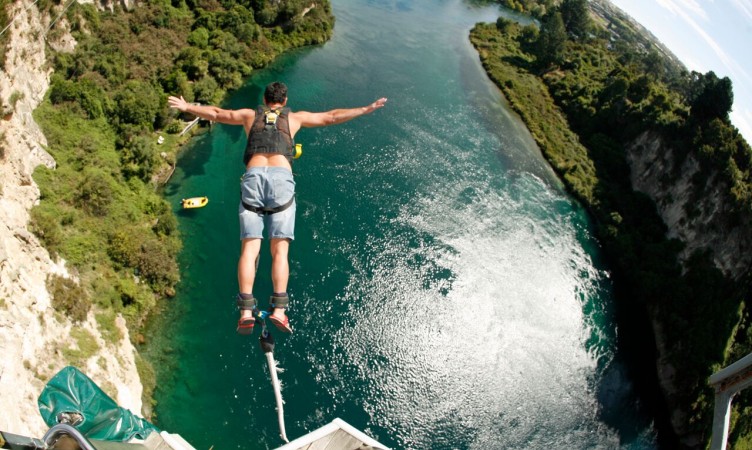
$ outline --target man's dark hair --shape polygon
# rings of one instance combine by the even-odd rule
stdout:
[[[273,82],[266,86],[264,95],[264,99],[267,104],[278,103],[284,103],[287,96],[287,87],[284,83],[280,82]]]

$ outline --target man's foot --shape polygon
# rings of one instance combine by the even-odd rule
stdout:
[[[243,335],[247,335],[252,334],[255,323],[255,319],[251,316],[249,317],[241,317],[238,322],[237,333]]]
[[[239,293],[236,302],[240,310],[241,314],[236,331],[238,334],[247,335],[252,333],[255,324],[254,311],[256,308],[256,299],[250,294]]]
[[[292,329],[289,324],[289,320],[287,316],[283,313],[278,315],[273,314],[268,317],[271,322],[281,331],[288,333],[292,333]]]
[[[289,320],[285,313],[289,302],[289,296],[285,293],[282,294],[276,293],[270,297],[270,308],[269,310],[272,314],[267,318],[281,331],[289,333],[292,333],[292,329],[289,324]]]

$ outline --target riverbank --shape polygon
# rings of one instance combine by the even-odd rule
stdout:
[[[665,71],[660,77],[621,67],[617,51],[604,44],[608,39],[607,31],[593,31],[593,42],[566,41],[559,65],[542,68],[535,57],[537,32],[500,19],[497,24],[477,25],[470,35],[487,73],[530,129],[541,150],[570,191],[589,210],[612,269],[619,321],[621,351],[633,362],[634,377],[645,401],[656,413],[662,445],[668,448],[700,448],[709,438],[713,394],[705,381],[715,368],[737,360],[749,347],[741,330],[750,328],[744,312],[744,272],[732,268],[747,267],[745,251],[732,256],[725,248],[737,245],[746,248],[750,237],[747,214],[735,215],[732,211],[747,207],[723,177],[724,169],[695,151],[691,142],[680,145],[675,142],[689,141],[705,126],[692,118],[683,98],[666,87],[682,78],[680,72]],[[634,58],[639,57],[628,40],[619,48]],[[745,148],[746,143],[729,142],[725,148]],[[693,186],[699,172],[708,185]],[[740,436],[748,425],[738,421]],[[646,348],[654,356],[645,359]]]
[[[551,97],[545,85],[539,78],[509,61],[522,56],[516,49],[517,42],[504,36],[492,25],[478,25],[471,33],[471,39],[489,76],[500,89],[514,111],[522,118],[545,157],[565,184],[568,191],[582,202],[597,223],[600,217],[593,207],[596,201],[595,192],[598,181],[593,162],[588,157],[588,150],[581,144],[577,135],[570,129],[566,118]],[[621,351],[632,365],[644,365],[643,370],[633,369],[631,373],[641,394],[646,398],[645,402],[655,416],[662,443],[667,448],[671,447],[673,440],[665,436],[673,433],[666,417],[669,413],[664,402],[660,401],[659,389],[654,367],[639,360],[636,355],[644,355],[645,348],[652,348],[656,345],[651,336],[642,335],[634,331],[635,327],[649,326],[650,322],[646,317],[646,311],[617,307],[617,316],[622,328],[621,338],[627,336],[634,342],[641,342],[640,346],[629,344],[630,351],[625,352],[623,343]],[[524,64],[532,65],[534,59],[528,58]],[[648,392],[655,396],[651,399]]]

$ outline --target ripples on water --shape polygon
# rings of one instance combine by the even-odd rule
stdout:
[[[316,110],[364,103],[386,94],[390,99],[385,109],[351,124],[299,133],[305,156],[294,168],[298,185],[296,239],[290,251],[293,336],[279,336],[275,356],[287,371],[282,375],[288,436],[295,437],[340,417],[396,449],[653,449],[651,425],[639,414],[614,351],[615,332],[609,309],[608,277],[593,258],[598,252],[582,210],[565,195],[517,118],[502,109],[500,96],[486,78],[466,36],[474,21],[494,21],[498,10],[475,11],[458,1],[388,2],[335,1],[337,24],[334,40],[322,48],[285,59],[257,76],[230,100],[235,107],[247,106],[265,84],[281,76],[295,94],[294,109]],[[243,339],[234,333],[235,268],[237,248],[235,169],[243,146],[242,130],[219,126],[208,136],[204,153],[182,180],[180,169],[172,183],[176,203],[189,187],[218,190],[205,210],[180,220],[186,239],[184,280],[176,303],[187,310],[168,328],[182,330],[169,349],[177,363],[162,369],[158,409],[163,423],[206,448],[272,448],[278,441],[274,406],[264,362],[255,339]],[[254,292],[264,305],[269,291],[267,246]]]
[[[393,224],[394,234],[369,243],[369,249],[382,249],[370,255],[362,268],[354,261],[357,272],[341,300],[356,303],[350,322],[333,337],[341,352],[330,364],[351,368],[372,393],[366,406],[373,419],[389,429],[410,430],[403,438],[407,447],[422,448],[424,444],[449,445],[461,435],[480,448],[491,443],[505,447],[540,448],[552,436],[570,436],[572,443],[618,442],[595,419],[597,408],[590,383],[597,359],[585,349],[585,324],[580,297],[592,295],[593,281],[588,259],[574,244],[560,238],[573,232],[566,223],[542,223],[531,219],[512,198],[488,194],[478,203],[457,210],[442,199],[419,199],[414,207],[421,212],[406,212]],[[426,242],[405,239],[405,228],[413,228],[412,236],[431,236]],[[520,178],[517,182],[542,188],[536,181]]]
[[[612,357],[607,314],[603,309],[605,273],[595,268],[581,241],[589,238],[580,209],[534,174],[499,168],[498,139],[476,128],[481,124],[467,123],[469,129],[456,127],[470,111],[460,107],[454,113],[438,112],[415,122],[432,124],[430,129],[403,123],[393,123],[399,134],[411,136],[410,142],[394,145],[385,152],[400,155],[399,161],[385,160],[380,154],[364,155],[358,186],[389,179],[408,188],[363,190],[353,193],[354,204],[401,205],[395,212],[386,207],[369,224],[361,245],[340,241],[339,250],[353,267],[347,285],[335,301],[349,306],[342,328],[331,330],[331,353],[307,356],[318,369],[316,382],[327,387],[335,404],[362,398],[371,423],[386,430],[406,448],[619,448],[619,435],[599,420],[600,407],[596,391],[603,368]],[[488,157],[480,157],[473,149],[485,149]],[[394,200],[401,190],[409,201]]]

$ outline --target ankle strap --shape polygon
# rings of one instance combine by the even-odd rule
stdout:
[[[252,294],[239,293],[237,296],[236,303],[240,310],[252,310],[256,309],[257,302],[256,301]]]
[[[289,300],[289,296],[278,296],[272,295],[270,298],[270,304],[272,308],[287,309],[288,309]]]

